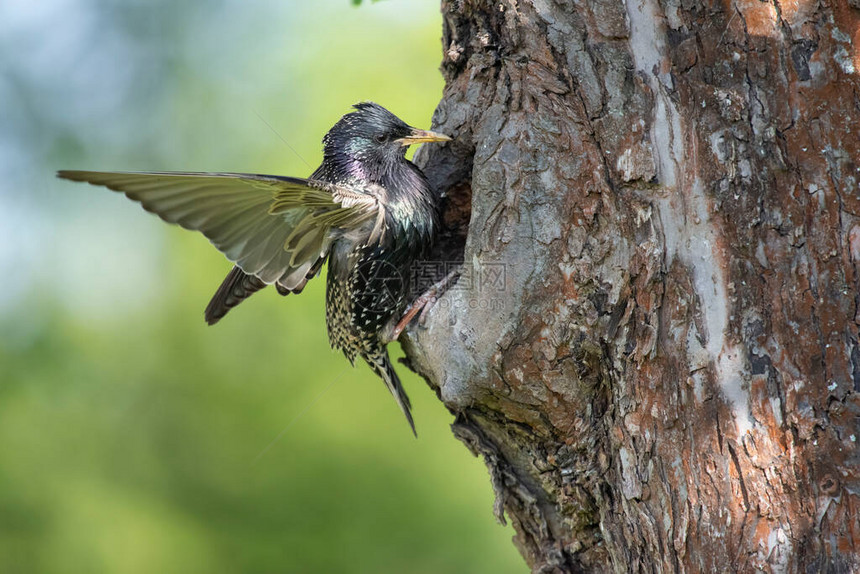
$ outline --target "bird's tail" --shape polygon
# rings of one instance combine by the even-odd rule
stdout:
[[[234,266],[221,284],[203,313],[206,321],[210,326],[216,323],[232,308],[254,293],[266,286],[264,282],[256,277],[245,273],[238,266]]]
[[[417,438],[417,434],[411,412],[411,403],[389,358],[386,348],[381,348],[376,354],[363,356],[371,368],[383,381],[390,392],[394,397],[398,405],[405,416],[414,434]]]

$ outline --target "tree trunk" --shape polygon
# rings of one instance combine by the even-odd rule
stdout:
[[[433,260],[465,262],[460,280],[436,303],[423,327],[413,327],[405,338],[409,361],[455,415],[454,434],[486,460],[497,498],[496,517],[513,521],[516,545],[535,572],[860,572],[860,347],[858,343],[860,272],[860,81],[860,0],[626,0],[443,0],[445,93],[436,115],[437,128],[457,138],[451,146],[422,149],[417,158],[438,188],[447,193],[446,233]]]

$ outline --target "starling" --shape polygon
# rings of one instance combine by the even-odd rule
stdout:
[[[380,105],[368,101],[357,104],[330,129],[323,139],[324,160],[308,179],[240,173],[59,171],[58,177],[99,185],[124,194],[167,222],[204,234],[234,265],[205,309],[205,320],[211,325],[220,320],[229,310],[266,285],[274,285],[281,294],[299,293],[327,259],[326,323],[331,346],[342,351],[352,364],[357,356],[363,358],[391,392],[415,433],[410,403],[390,360],[385,346],[402,327],[397,323],[408,303],[408,279],[413,263],[430,248],[438,226],[437,200],[422,172],[404,156],[409,144],[451,141],[447,135],[412,128]]]

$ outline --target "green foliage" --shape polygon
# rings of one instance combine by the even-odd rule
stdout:
[[[0,572],[186,572],[522,572],[525,567],[510,542],[511,530],[493,523],[491,487],[483,465],[450,435],[451,417],[421,380],[399,368],[413,401],[420,439],[415,440],[385,388],[364,365],[354,368],[327,347],[323,311],[324,283],[317,279],[299,296],[281,297],[270,289],[254,296],[211,329],[204,324],[201,311],[230,266],[203,238],[167,226],[115,193],[52,179],[57,168],[222,170],[307,175],[319,161],[321,135],[354,101],[377,100],[414,125],[427,127],[442,87],[438,72],[440,23],[436,5],[384,2],[361,11],[344,10],[342,0],[314,2],[176,3],[148,3],[62,3],[66,12],[20,7],[0,9],[0,98],[13,113],[0,126],[0,269],[7,278],[0,313]],[[24,48],[39,37],[39,50]]]

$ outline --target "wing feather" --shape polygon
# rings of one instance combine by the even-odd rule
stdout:
[[[318,259],[325,258],[336,233],[357,228],[378,215],[379,204],[373,194],[364,194],[329,183],[296,178],[235,173],[59,171],[58,177],[103,186],[122,193],[165,221],[203,234],[230,260],[247,273],[269,284],[277,282],[287,288],[300,284]]]

